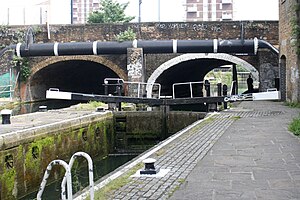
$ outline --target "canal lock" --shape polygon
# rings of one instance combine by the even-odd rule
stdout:
[[[49,131],[44,137],[38,137],[31,141],[24,141],[22,144],[0,151],[1,165],[0,169],[1,175],[0,181],[1,195],[1,199],[31,199],[35,196],[45,170],[49,162],[54,159],[62,159],[67,161],[74,152],[83,151],[91,155],[95,163],[95,169],[97,180],[105,175],[96,170],[100,168],[102,172],[108,173],[134,157],[131,155],[138,155],[167,137],[173,134],[197,120],[204,118],[205,113],[175,111],[166,113],[160,112],[140,112],[114,112],[92,122],[87,120],[90,123],[76,124],[68,127],[64,126],[63,130]],[[64,170],[60,169],[56,169],[53,173],[51,180],[52,184],[52,191],[50,190],[51,196],[54,192],[60,195],[58,184],[64,174]],[[75,168],[77,174],[81,174],[81,177],[88,177],[83,174],[86,169],[86,163],[81,164],[78,164]],[[82,183],[82,179],[74,178],[76,181],[74,185],[79,190],[88,184]],[[115,155],[125,155],[120,157]]]

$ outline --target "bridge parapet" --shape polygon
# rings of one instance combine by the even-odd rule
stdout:
[[[35,42],[51,42],[94,41],[114,41],[117,34],[131,28],[136,34],[138,40],[166,40],[175,39],[179,40],[194,39],[239,39],[243,33],[245,39],[252,39],[256,37],[267,41],[273,45],[278,45],[278,21],[234,21],[226,22],[174,22],[152,23],[137,23],[115,24],[98,24],[66,25],[50,25],[50,40],[48,37],[48,33],[47,26],[43,25],[34,26]],[[12,40],[10,39],[18,35],[18,41],[22,40],[25,34],[16,34],[19,33],[24,33],[30,26],[11,26],[0,30],[1,39],[0,40],[0,46],[6,46],[12,43],[16,43],[16,39]]]

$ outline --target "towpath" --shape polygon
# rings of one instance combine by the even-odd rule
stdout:
[[[156,166],[161,169],[171,170],[163,177],[137,177],[131,178],[130,182],[121,188],[110,193],[109,199],[170,199],[175,200],[190,199],[232,199],[281,199],[300,199],[300,144],[299,139],[288,131],[288,125],[294,117],[299,115],[299,109],[292,109],[286,106],[281,102],[255,102],[250,101],[240,103],[237,107],[214,115],[202,122],[197,124],[164,147],[154,153],[150,157],[157,159]]]

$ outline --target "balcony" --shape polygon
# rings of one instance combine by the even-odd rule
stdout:
[[[195,6],[191,7],[187,7],[187,12],[197,12],[197,7],[193,7]]]
[[[232,14],[228,13],[222,13],[222,20],[232,20],[233,16],[232,18]]]
[[[222,4],[232,4],[232,0],[222,0]]]

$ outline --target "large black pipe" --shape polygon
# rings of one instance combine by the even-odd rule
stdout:
[[[110,42],[102,42],[98,41],[94,42],[83,42],[61,43],[30,44],[27,49],[25,44],[16,44],[16,55],[21,57],[42,56],[55,56],[78,55],[94,55],[117,54],[127,54],[127,48],[143,48],[144,53],[158,54],[161,53],[222,53],[245,54],[256,54],[258,48],[267,48],[278,54],[278,50],[270,44],[265,41],[255,39],[253,40],[218,40],[166,40],[144,41],[140,41]]]

